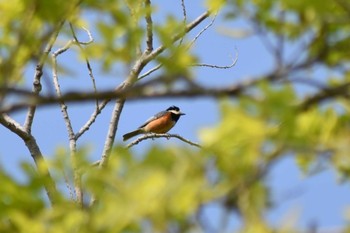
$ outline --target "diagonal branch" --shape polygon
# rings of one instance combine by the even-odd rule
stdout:
[[[335,87],[325,88],[321,91],[314,95],[306,99],[301,105],[300,109],[302,110],[306,110],[316,104],[326,100],[332,98],[339,96],[345,97],[345,98],[349,99],[350,97],[350,81]]]
[[[0,115],[0,123],[5,127],[20,137],[21,139],[25,141],[29,139],[29,134],[25,129],[24,127],[23,127],[16,121],[12,118],[6,114],[5,115],[4,113]]]
[[[216,19],[217,15],[217,13],[216,13],[213,18],[208,25],[205,26],[192,40],[189,44],[188,46],[189,48],[193,46],[194,44],[202,34],[210,28],[214,23]]]
[[[149,70],[143,74],[141,74],[138,78],[138,80],[140,80],[148,76],[154,72],[158,70],[162,67],[162,64],[158,64],[158,65]]]
[[[48,197],[52,205],[56,203],[57,194],[58,194],[54,181],[51,176],[43,156],[37,143],[34,137],[29,133],[14,120],[6,114],[0,114],[0,123],[5,127],[17,135],[24,141],[36,165],[38,171],[45,179],[44,186]]]

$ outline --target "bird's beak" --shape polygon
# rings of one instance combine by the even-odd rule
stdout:
[[[185,113],[181,112],[180,111],[179,115],[187,115]]]

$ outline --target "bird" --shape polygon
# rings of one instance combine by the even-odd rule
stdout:
[[[131,138],[140,134],[155,133],[166,133],[172,128],[173,128],[181,116],[186,114],[180,111],[179,107],[173,105],[168,108],[164,111],[162,111],[158,113],[150,118],[136,130],[130,132],[123,135],[123,141],[125,141]]]

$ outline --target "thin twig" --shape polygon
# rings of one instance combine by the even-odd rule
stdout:
[[[80,45],[87,45],[93,42],[94,40],[89,30],[83,27],[83,28],[86,32],[89,38],[89,41],[85,42],[83,42],[79,41],[77,37],[74,29],[72,24],[70,22],[70,26],[72,34],[75,40],[77,45],[80,49],[84,55],[84,57],[92,84],[94,92],[97,93],[97,88],[95,78],[88,58],[85,53],[84,48]],[[86,132],[95,121],[97,117],[101,112],[104,107],[105,107],[107,103],[100,106],[99,103],[98,99],[96,97],[95,104],[95,109],[93,113],[89,119],[80,129],[75,135],[76,140]]]
[[[186,23],[187,21],[187,14],[186,10],[185,1],[183,0],[181,0],[181,4],[183,16],[183,22]]]
[[[203,33],[211,27],[214,23],[216,19],[217,15],[217,14],[218,13],[214,14],[213,18],[208,25],[207,25],[194,37],[190,43],[189,42],[188,48],[192,47],[193,45]]]
[[[193,29],[210,16],[210,12],[208,11],[207,11],[203,13],[193,21],[187,25],[185,29],[185,33],[187,33]],[[147,63],[152,60],[157,56],[167,49],[168,48],[164,45],[162,45],[160,46],[152,51],[153,52],[146,56],[141,60],[145,63]],[[183,33],[177,33],[172,39],[173,43],[174,43],[183,37]]]
[[[74,192],[70,184],[69,185],[69,180],[67,175],[66,174],[64,170],[64,168],[62,168],[61,171],[63,175],[66,186],[66,187],[69,191],[69,195],[72,201],[74,200]]]
[[[139,76],[138,79],[139,80],[140,80],[148,76],[154,72],[158,70],[162,67],[162,64],[160,64],[155,67],[151,69],[145,73]]]
[[[145,4],[146,14],[145,18],[147,26],[146,27],[146,34],[147,34],[146,38],[146,42],[147,48],[145,52],[148,54],[153,50],[153,23],[151,15],[152,10],[151,7],[151,1],[149,0],[145,0]]]
[[[151,134],[146,134],[138,138],[132,142],[127,145],[126,147],[129,148],[135,145],[136,145],[142,141],[147,139],[162,138],[166,138],[168,139],[173,138],[177,138],[184,142],[189,144],[193,146],[195,146],[201,148],[201,145],[200,145],[189,140],[184,138],[177,134],[159,134],[149,133]]]
[[[225,66],[221,66],[209,64],[203,63],[195,64],[192,66],[205,67],[220,69],[227,69],[231,68],[236,65],[236,64],[238,60],[238,52],[236,47],[235,50],[235,58],[232,59],[232,63],[229,65]]]
[[[181,4],[183,16],[183,24],[186,25],[187,19],[187,14],[186,10],[185,1],[183,0],[181,0]],[[180,46],[183,42],[184,37],[182,37],[179,42],[179,44]]]
[[[104,100],[95,108],[94,112],[91,115],[89,119],[80,129],[75,135],[75,138],[78,139],[88,130],[89,130],[90,126],[94,123],[97,117],[108,103],[109,103],[111,99],[109,98]]]
[[[203,14],[190,24],[186,26],[186,32],[187,32],[193,28],[194,28],[193,25],[197,25],[201,22],[207,17],[210,15],[208,14],[210,13],[206,12]],[[201,31],[195,38],[195,39],[192,40],[187,49],[190,49],[191,47],[204,31],[205,31],[212,25],[215,20],[216,16],[216,14],[215,13],[213,20],[212,19],[209,25],[208,25],[203,29]],[[162,64],[160,64],[156,66],[138,77],[138,80],[140,80],[148,76],[154,72],[158,70],[162,67]],[[184,22],[186,22],[187,15],[185,5],[183,0],[182,1],[182,5],[184,18]],[[178,36],[180,35],[173,37],[181,40],[184,38]],[[162,46],[159,46],[157,50],[163,49],[162,48]]]

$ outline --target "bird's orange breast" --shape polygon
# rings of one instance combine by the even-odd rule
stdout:
[[[175,124],[175,123],[171,118],[171,114],[167,114],[163,116],[148,123],[144,128],[144,129],[146,132],[159,133],[165,133],[169,131]]]

